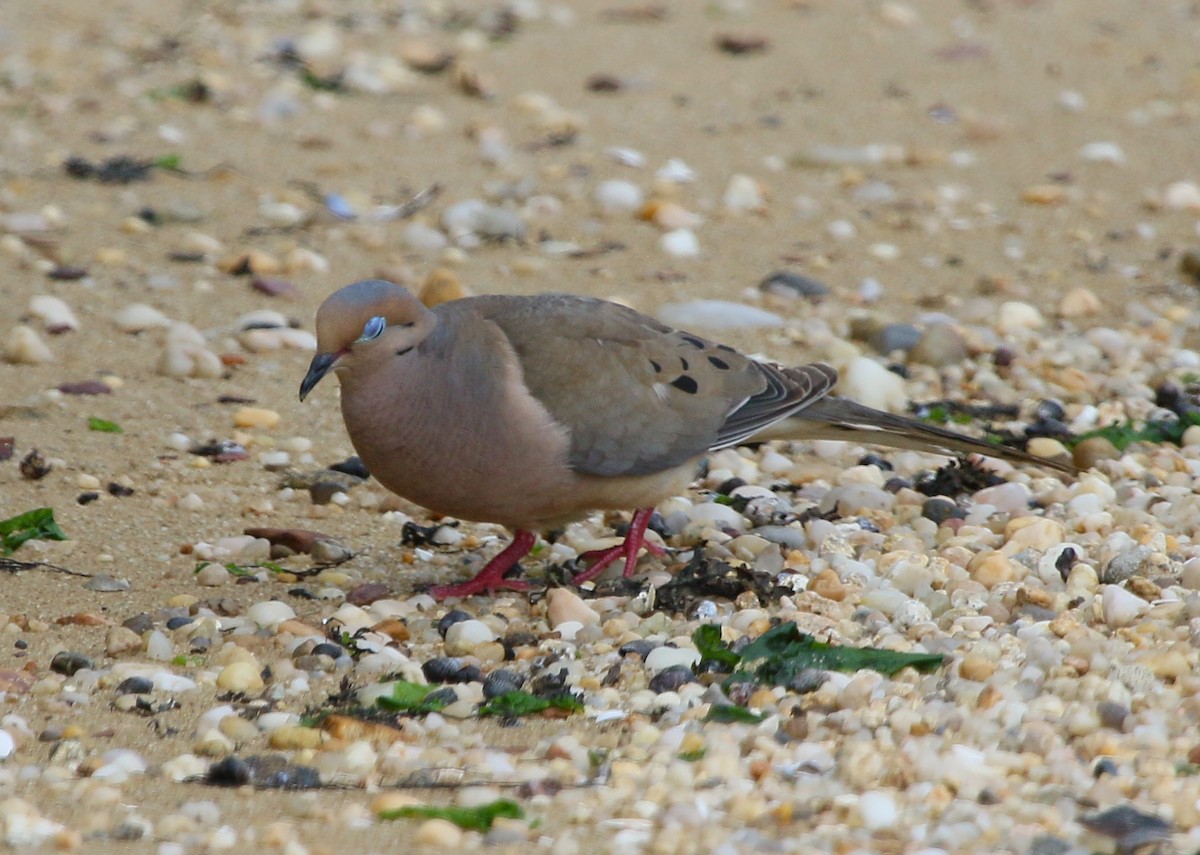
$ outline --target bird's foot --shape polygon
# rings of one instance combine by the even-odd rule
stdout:
[[[466,582],[450,585],[440,585],[429,588],[428,593],[436,600],[471,596],[482,593],[491,593],[497,590],[528,591],[533,588],[532,583],[519,579],[506,578],[506,574],[516,566],[518,562],[530,552],[536,541],[536,535],[532,532],[518,529],[515,533],[512,543],[496,556],[474,577]]]
[[[520,592],[528,591],[533,589],[533,584],[527,581],[518,579],[481,579],[482,573],[472,579],[465,582],[451,585],[438,585],[430,587],[427,591],[434,599],[440,601],[445,599],[466,597],[484,593],[490,594],[498,590],[510,590]]]
[[[643,547],[652,554],[661,557],[667,552],[659,545],[645,540],[645,532],[653,512],[652,507],[636,510],[631,521],[627,535],[621,544],[607,549],[591,551],[580,556],[580,560],[589,560],[593,562],[589,568],[573,577],[572,583],[578,585],[596,578],[611,564],[619,558],[625,558],[623,576],[628,577],[633,575],[640,551]]]

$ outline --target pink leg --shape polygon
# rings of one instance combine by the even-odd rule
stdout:
[[[525,591],[532,587],[528,581],[504,578],[506,573],[531,551],[536,541],[536,536],[532,531],[516,530],[512,543],[496,556],[472,579],[458,584],[433,586],[428,591],[437,601],[454,597],[464,597],[485,592],[490,593],[498,589]]]
[[[627,535],[622,544],[608,549],[585,553],[581,558],[591,559],[595,562],[586,570],[575,576],[572,581],[577,585],[595,578],[610,564],[619,558],[624,557],[624,577],[633,576],[640,550],[644,547],[653,554],[660,556],[666,552],[656,544],[645,541],[644,537],[646,529],[653,513],[653,508],[642,508],[634,512]]]

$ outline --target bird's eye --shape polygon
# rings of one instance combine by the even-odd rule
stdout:
[[[388,326],[385,318],[381,316],[374,316],[365,325],[362,334],[358,340],[364,342],[372,340],[378,337],[384,330]]]

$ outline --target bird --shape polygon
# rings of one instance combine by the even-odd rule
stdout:
[[[298,389],[301,402],[330,371],[340,380],[340,409],[350,441],[367,469],[385,488],[418,505],[448,517],[500,524],[514,531],[513,541],[468,581],[429,589],[437,600],[532,587],[511,572],[542,535],[597,510],[635,510],[622,544],[581,556],[592,563],[572,581],[582,584],[620,559],[626,577],[633,574],[642,548],[661,554],[662,548],[644,538],[656,503],[686,491],[707,452],[772,438],[848,440],[946,454],[976,453],[1059,469],[1070,467],[834,396],[838,372],[821,362],[789,367],[744,355],[731,347],[666,325],[631,308],[610,301],[561,293],[469,296],[428,308],[404,286],[369,278],[343,286],[324,299],[315,316],[317,351]]]

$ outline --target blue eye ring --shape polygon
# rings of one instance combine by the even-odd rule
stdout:
[[[363,342],[370,341],[378,337],[387,328],[387,322],[385,318],[381,316],[374,316],[368,320],[358,341]]]

